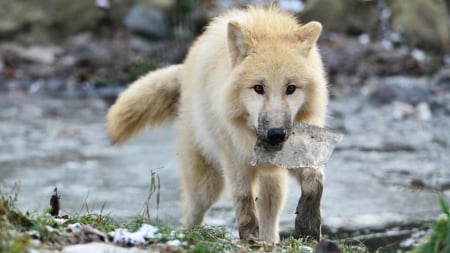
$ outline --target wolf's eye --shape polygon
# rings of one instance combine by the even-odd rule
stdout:
[[[263,95],[265,92],[264,87],[261,85],[255,85],[254,87],[253,85],[253,90],[257,93],[261,95]]]
[[[296,90],[297,88],[296,86],[291,84],[292,85],[288,85],[286,89],[286,94],[289,95],[293,94]]]

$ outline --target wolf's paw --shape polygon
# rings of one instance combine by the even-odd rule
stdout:
[[[297,238],[301,238],[309,240],[315,240],[318,242],[320,241],[321,233],[321,226],[320,217],[315,219],[314,218],[310,219],[305,218],[300,216],[298,214],[295,220],[295,228],[294,237]]]
[[[257,226],[253,228],[246,227],[248,228],[242,228],[242,226],[239,230],[239,235],[241,240],[246,241],[251,244],[255,243],[259,240],[258,237],[258,228]]]
[[[247,234],[243,235],[240,235],[240,238],[241,240],[246,242],[250,244],[255,244],[260,241],[256,235],[252,234]]]

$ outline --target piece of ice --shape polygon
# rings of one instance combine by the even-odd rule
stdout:
[[[275,147],[270,144],[258,139],[255,145],[251,163],[253,166],[260,165],[274,165],[289,169],[306,168],[324,168],[326,165],[337,143],[338,143],[342,140],[343,136],[342,134],[336,133],[328,129],[315,126],[303,123],[296,123],[293,127],[290,135],[281,148]]]

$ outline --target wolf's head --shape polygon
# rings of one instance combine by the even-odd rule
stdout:
[[[256,132],[258,138],[274,146],[281,146],[290,135],[294,121],[303,121],[314,124],[322,124],[327,98],[326,85],[323,69],[322,62],[315,46],[322,29],[321,23],[311,22],[302,26],[296,23],[290,27],[282,27],[283,21],[275,23],[270,20],[256,20],[249,24],[241,24],[237,22],[228,22],[228,45],[233,71],[232,84],[236,91],[232,95],[235,102],[235,112],[240,112],[241,118],[249,129]]]

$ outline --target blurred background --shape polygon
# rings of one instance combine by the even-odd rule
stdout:
[[[104,130],[104,116],[108,107],[129,83],[150,70],[182,61],[189,47],[212,17],[231,8],[255,4],[267,5],[269,1],[245,0],[83,0],[74,1],[50,0],[0,0],[0,187],[19,189],[19,207],[24,211],[43,211],[55,186],[61,194],[62,213],[105,212],[122,222],[142,212],[149,190],[152,172],[160,177],[161,199],[158,209],[152,199],[152,219],[175,226],[180,225],[179,176],[173,140],[173,126],[166,126],[143,134],[124,146],[112,147]],[[438,198],[450,199],[450,1],[446,0],[304,0],[270,1],[295,15],[304,23],[313,20],[322,22],[324,29],[319,44],[328,75],[331,98],[329,109],[328,126],[347,135],[331,159],[327,168],[322,210],[325,237],[333,238],[354,238],[364,240],[370,247],[387,246],[394,248],[408,248],[426,234],[425,222],[435,219],[440,211]],[[206,224],[235,228],[234,213],[228,196],[209,212]],[[299,186],[290,181],[290,194],[282,219],[281,231],[286,236],[293,230],[295,209],[300,193]]]

